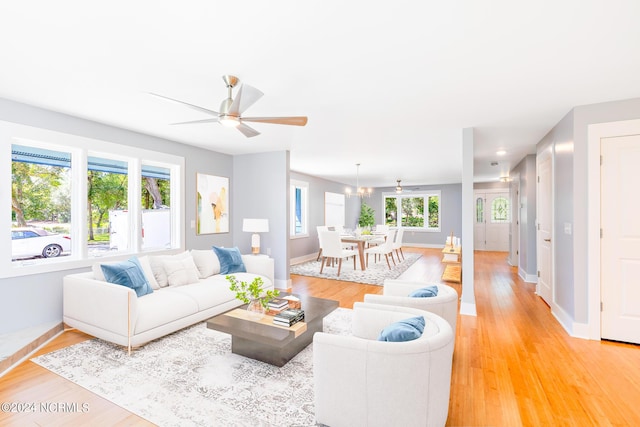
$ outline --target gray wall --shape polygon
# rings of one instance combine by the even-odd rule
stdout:
[[[636,119],[640,118],[640,98],[574,107],[537,145],[537,151],[541,152],[545,147],[552,145],[554,149],[554,203],[555,239],[554,252],[556,303],[578,323],[586,323],[588,319],[588,301],[587,274],[589,262],[600,262],[599,259],[589,260],[587,252],[588,200],[587,182],[588,178],[587,158],[588,146],[588,128],[590,124]],[[564,224],[572,225],[572,234],[564,234]]]
[[[206,248],[212,245],[229,246],[234,242],[231,233],[196,236],[195,230],[190,228],[190,220],[195,220],[196,202],[195,194],[196,172],[232,177],[233,173],[232,157],[230,156],[146,135],[18,103],[0,98],[0,120],[22,124],[90,138],[94,138],[121,144],[183,156],[185,160],[185,199],[186,207],[185,240],[187,248]],[[5,279],[0,279],[0,334],[7,333],[38,325],[62,320],[62,277],[70,273],[88,270],[88,268],[30,275]],[[231,224],[233,228],[233,217]]]
[[[297,172],[291,171],[289,178],[309,183],[308,204],[308,217],[309,237],[303,237],[290,239],[290,258],[301,258],[318,252],[319,248],[316,227],[320,225],[325,225],[324,210],[325,196],[325,192],[343,193],[346,185]],[[358,218],[360,209],[360,199],[355,197],[345,199],[345,228],[354,228]]]
[[[519,254],[510,254],[511,259],[518,258],[518,268],[526,275],[536,275],[537,269],[536,215],[536,156],[532,154],[522,159],[517,166],[510,171],[510,178],[518,181],[520,188],[520,205],[518,208],[520,212],[519,235],[520,237],[518,249]],[[511,194],[512,203],[519,203],[515,194]]]
[[[265,218],[269,220],[269,233],[260,233],[261,243],[261,253],[270,255],[274,259],[276,286],[285,288],[289,279],[289,190],[289,151],[279,151],[258,154],[237,155],[233,157],[234,178],[232,187],[233,209],[232,216],[236,219],[233,226],[234,244],[244,253],[251,253],[251,233],[242,232],[242,218]]]

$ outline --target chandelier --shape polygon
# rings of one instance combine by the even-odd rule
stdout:
[[[356,190],[355,195],[356,195],[361,198],[368,197],[372,196],[371,195],[373,190],[370,188],[363,188],[359,186],[359,171],[360,163],[356,164],[357,169],[356,178]],[[346,187],[345,192],[347,196],[347,197],[351,197],[353,194],[354,196],[353,191],[350,187]]]
[[[403,190],[403,189],[400,183],[401,183],[401,180],[397,180],[397,185],[395,189],[395,191],[397,194],[401,194]]]

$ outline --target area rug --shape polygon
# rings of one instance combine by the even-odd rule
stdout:
[[[30,360],[74,383],[160,426],[266,426],[315,426],[313,383],[312,344],[281,368],[231,353],[231,335],[207,329],[204,322],[152,342],[136,350],[129,357],[123,348],[98,339],[92,339]],[[324,318],[324,332],[336,334],[350,334],[352,310],[339,308]]]
[[[373,257],[370,257],[368,268],[364,272],[360,268],[359,261],[357,262],[355,271],[353,270],[353,260],[343,260],[340,276],[337,276],[337,264],[332,267],[325,266],[321,275],[320,272],[321,262],[316,260],[290,266],[290,273],[295,274],[329,279],[346,281],[377,285],[382,285],[385,279],[396,279],[421,257],[421,254],[415,253],[405,253],[405,259],[395,265],[390,261],[392,268],[389,269],[384,258],[376,263],[373,262]]]

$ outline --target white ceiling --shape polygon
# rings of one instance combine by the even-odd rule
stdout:
[[[368,186],[393,186],[398,178],[405,185],[453,183],[461,180],[461,134],[464,127],[476,128],[474,178],[478,182],[495,180],[518,163],[553,126],[575,106],[640,96],[640,0],[541,0],[525,2],[509,0],[407,1],[248,0],[244,1],[109,1],[30,1],[3,1],[0,7],[0,96],[5,98],[229,154],[290,149],[292,170],[355,185],[356,163],[360,163],[360,184]],[[248,116],[308,115],[310,121],[304,128],[255,123],[262,135],[248,139],[238,132],[215,123],[173,126],[168,123],[208,118],[195,110],[147,95],[154,92],[217,111],[225,96],[223,74],[233,74],[266,94],[243,115]],[[508,151],[504,157],[495,155],[500,148]]]

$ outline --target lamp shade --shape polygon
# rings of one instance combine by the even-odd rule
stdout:
[[[268,232],[269,230],[269,226],[268,219],[258,219],[245,218],[243,221],[243,232],[251,232],[255,233]]]

